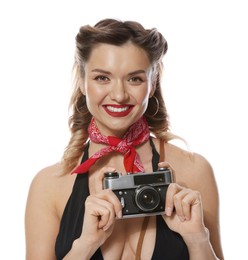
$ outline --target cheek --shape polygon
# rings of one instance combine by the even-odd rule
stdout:
[[[136,96],[137,96],[137,101],[140,105],[145,106],[147,106],[149,98],[150,92],[149,94],[149,90],[145,89],[147,90],[141,91],[143,92],[138,92]]]
[[[142,104],[141,104],[143,112],[145,112],[148,106],[149,100],[148,96],[147,98],[143,100]]]
[[[100,87],[93,84],[88,84],[86,87],[86,95],[90,98],[94,98],[94,99],[103,95],[104,95],[104,93],[105,91],[103,87]]]
[[[86,92],[86,100],[89,111],[90,110],[94,109],[95,106],[102,103],[102,102],[106,96],[106,92],[105,88],[97,86],[89,85],[88,85],[85,90]]]

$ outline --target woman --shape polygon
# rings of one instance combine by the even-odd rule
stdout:
[[[169,143],[175,137],[169,130],[168,118],[161,90],[162,60],[167,50],[167,42],[156,29],[146,30],[139,23],[130,21],[124,22],[107,18],[92,26],[82,26],[76,38],[76,46],[74,70],[74,91],[71,98],[71,116],[69,120],[71,138],[61,162],[40,171],[34,179],[31,185],[26,208],[26,259],[74,259],[181,259],[209,259],[223,259],[219,232],[218,199],[218,192],[211,166],[202,156],[185,151]],[[104,173],[117,171],[124,175],[128,172],[135,173],[139,172],[152,173],[158,168],[169,168],[173,173],[175,181],[168,186],[165,201],[165,210],[161,214],[147,217],[123,218],[122,204],[112,190],[103,188]]]

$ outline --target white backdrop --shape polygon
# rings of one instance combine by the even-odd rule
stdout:
[[[100,19],[108,17],[139,21],[147,27],[157,27],[165,36],[170,47],[165,59],[164,94],[171,120],[171,127],[173,132],[182,136],[189,142],[192,150],[202,154],[210,161],[215,171],[220,193],[222,240],[226,259],[243,259],[246,255],[248,225],[247,220],[247,144],[247,132],[248,128],[245,115],[248,110],[247,99],[245,89],[248,85],[247,72],[248,64],[248,47],[247,30],[248,18],[245,0],[213,0],[163,1],[159,0],[147,1],[99,1],[59,0],[41,1],[33,0],[13,1],[2,0],[0,4],[0,113],[1,119],[0,138],[1,182],[0,197],[1,203],[0,226],[2,240],[1,245],[1,254],[7,259],[25,259],[24,211],[29,185],[35,174],[42,168],[59,160],[70,136],[67,127],[67,107],[69,99],[74,46],[74,38],[80,26],[88,23],[92,25]]]

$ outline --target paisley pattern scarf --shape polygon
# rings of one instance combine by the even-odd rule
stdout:
[[[118,152],[124,154],[124,165],[126,172],[130,173],[143,172],[144,170],[143,166],[137,153],[134,147],[147,141],[150,137],[150,133],[148,125],[145,117],[141,117],[140,119],[131,126],[125,134],[122,139],[118,138],[114,136],[105,136],[101,134],[95,122],[93,117],[88,129],[89,137],[92,142],[102,144],[106,144],[107,146],[98,151],[94,154],[87,160],[77,167],[72,173],[81,174],[86,173],[95,162],[99,159],[111,152]]]

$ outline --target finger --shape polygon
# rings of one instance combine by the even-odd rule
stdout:
[[[85,203],[86,214],[90,217],[91,215],[91,223],[95,225],[100,229],[107,230],[114,223],[115,219],[115,215],[114,206],[109,202],[105,200],[98,198],[95,196],[90,196]]]
[[[190,220],[192,216],[193,211],[196,206],[197,205],[201,205],[201,200],[200,193],[198,191],[188,190],[188,192],[182,199],[182,203],[181,201],[183,213],[186,220]]]
[[[200,204],[201,204],[200,193],[196,191],[190,190],[192,189],[185,188],[178,186],[173,198],[176,214],[182,222],[186,220],[190,220],[192,215],[192,210],[195,205]]]
[[[104,190],[103,189],[103,184],[104,174],[107,172],[114,172],[115,170],[115,168],[111,167],[103,167],[101,170],[95,173],[94,178],[95,190],[98,191]]]
[[[173,173],[174,171],[174,170],[172,166],[171,166],[169,162],[165,161],[163,162],[159,162],[158,165],[159,168],[169,168]]]
[[[167,216],[171,216],[175,205],[174,204],[174,198],[175,194],[177,194],[182,188],[182,187],[175,183],[171,183],[168,187],[166,194],[165,205],[165,212]]]
[[[101,205],[101,216],[99,218],[99,223],[98,227],[103,229],[105,231],[109,229],[113,224],[115,221],[115,214],[114,209],[112,204],[108,203],[109,204]]]
[[[186,219],[189,220],[191,216],[191,202],[193,198],[192,198],[193,193],[188,189],[184,188],[174,195],[174,204],[176,213],[179,218],[182,222],[186,220]]]
[[[107,201],[112,204],[114,209],[115,215],[116,216],[119,218],[122,218],[122,206],[119,199],[118,198],[114,193],[112,190],[108,189],[104,190],[100,193],[94,195],[99,198]]]

